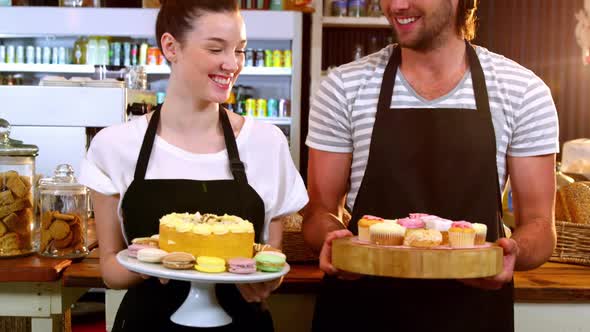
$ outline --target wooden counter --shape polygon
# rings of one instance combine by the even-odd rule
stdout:
[[[549,262],[537,269],[524,272],[516,272],[515,277],[515,302],[544,303],[590,303],[590,267],[553,263]],[[314,293],[318,291],[323,274],[318,268],[316,264],[291,264],[291,270],[286,276],[282,286],[276,292],[281,293],[292,294],[305,293]],[[90,256],[80,263],[76,263],[67,268],[63,275],[63,286],[68,287],[87,287],[98,288],[105,287],[100,276],[97,253],[93,252]]]

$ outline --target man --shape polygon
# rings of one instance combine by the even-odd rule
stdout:
[[[474,37],[477,0],[381,0],[381,6],[395,32],[399,44],[391,45],[376,53],[333,70],[322,83],[313,100],[310,116],[307,144],[310,148],[308,183],[310,201],[306,211],[303,229],[306,242],[320,252],[320,267],[327,275],[317,299],[313,331],[485,331],[504,332],[513,331],[513,271],[532,269],[544,263],[552,253],[556,242],[553,222],[555,153],[559,150],[557,114],[549,89],[533,72],[504,57],[468,43]],[[453,220],[465,220],[488,224],[488,241],[496,241],[504,249],[504,271],[493,278],[461,280],[420,280],[355,276],[340,272],[331,265],[331,241],[357,233],[357,220],[366,214],[390,218],[404,217],[413,212],[431,213]],[[517,226],[511,239],[505,238],[501,220],[500,194],[510,174]],[[344,221],[345,205],[353,210],[349,224]]]

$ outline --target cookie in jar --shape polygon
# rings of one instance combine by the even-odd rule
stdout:
[[[71,258],[83,257],[88,253],[86,241],[87,236],[87,188],[77,182],[71,165],[63,164],[56,167],[53,177],[40,180],[39,185],[39,211],[40,215],[39,246],[39,254],[48,257]]]
[[[5,119],[0,119],[0,257],[12,257],[30,254],[35,251],[34,238],[35,229],[34,216],[34,192],[35,188],[32,184],[35,172],[35,158],[38,152],[38,146],[23,144],[21,141],[10,139],[10,125]]]

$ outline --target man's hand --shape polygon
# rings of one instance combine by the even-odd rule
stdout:
[[[277,279],[265,282],[248,284],[236,284],[243,298],[248,302],[261,302],[267,298],[271,293],[273,291],[279,287],[282,282],[282,277]]]
[[[334,231],[327,234],[322,247],[319,258],[320,262],[320,269],[324,272],[329,275],[337,275],[339,279],[350,280],[356,280],[360,278],[360,275],[339,270],[332,265],[332,241],[336,239],[354,236],[351,232],[345,229]]]
[[[503,248],[503,271],[499,274],[493,277],[485,278],[463,279],[458,280],[469,286],[479,288],[491,290],[497,290],[503,287],[503,285],[511,281],[513,277],[514,269],[519,250],[517,243],[514,239],[501,238],[495,243]]]

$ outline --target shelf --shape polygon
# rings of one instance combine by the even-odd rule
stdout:
[[[93,65],[81,65],[67,64],[63,65],[49,64],[8,64],[0,63],[0,72],[31,73],[55,73],[78,74],[91,74],[95,73],[95,69]],[[263,76],[289,76],[293,73],[291,68],[259,67],[245,67],[242,71],[241,75]],[[156,75],[166,75],[170,74],[170,70],[168,66],[163,65],[159,66],[146,66],[146,73]]]
[[[261,121],[277,125],[290,125],[292,121],[290,117],[249,117],[257,121]]]
[[[35,7],[15,6],[13,7],[1,7],[0,14],[0,37],[57,36],[115,36],[145,38],[154,38],[155,22],[159,9],[127,8],[75,8],[53,7]],[[243,10],[242,14],[247,28],[248,39],[275,40],[294,39],[299,32],[295,28],[302,15],[300,12],[286,11]]]
[[[92,74],[95,72],[94,66],[90,65],[74,65],[68,64],[64,65],[52,64],[8,64],[0,63],[0,72],[33,73],[37,72],[42,73],[69,73]]]
[[[325,27],[350,27],[373,28],[390,28],[390,25],[385,16],[377,17],[338,17],[324,16],[322,19],[322,25]]]

